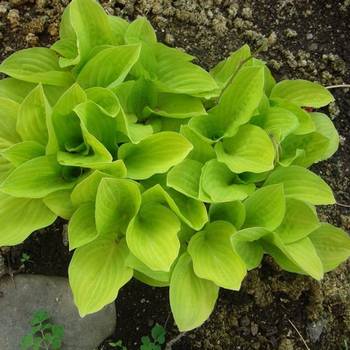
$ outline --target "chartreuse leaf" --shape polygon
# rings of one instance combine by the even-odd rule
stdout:
[[[282,166],[285,160],[291,159],[293,165],[298,165],[306,167],[310,166],[314,163],[318,162],[324,159],[328,151],[329,145],[329,139],[321,134],[322,133],[314,132],[309,134],[303,135],[290,135],[284,139],[281,145],[282,149]]]
[[[188,253],[184,253],[179,259],[172,273],[170,284],[170,305],[176,323],[180,331],[189,331],[199,326],[207,320],[214,308],[218,295],[219,287],[212,282],[198,277],[194,272],[190,255]]]
[[[129,114],[125,114],[122,108],[116,117],[116,129],[125,135],[124,141],[129,141],[129,140],[133,143],[138,143],[149,136],[153,134],[153,129],[151,125],[139,124],[136,123],[136,116]]]
[[[166,61],[177,60],[180,62],[190,62],[195,59],[195,57],[180,49],[169,47],[162,43],[158,42],[152,45],[153,49],[154,50],[156,59],[163,62]]]
[[[54,50],[61,56],[59,59],[59,65],[62,67],[66,67],[75,64],[79,63],[80,57],[78,53],[77,36],[71,24],[71,18],[70,14],[71,10],[71,5],[69,4],[63,12],[61,19],[59,31],[59,35],[60,39],[54,43],[50,48]]]
[[[125,33],[125,40],[128,44],[132,44],[136,43],[143,42],[150,44],[154,44],[158,41],[154,30],[152,26],[148,20],[144,17],[140,17],[129,24]]]
[[[187,125],[189,119],[184,119],[170,118],[153,115],[149,118],[149,120],[153,130],[153,134],[162,131],[172,131],[179,132],[181,127]]]
[[[151,270],[151,269],[131,253],[130,253],[126,261],[127,266],[128,266],[140,273],[150,278],[152,281],[157,282],[157,286],[162,286],[169,285],[170,277],[170,272],[158,271]],[[138,274],[134,277],[138,278],[140,275]]]
[[[84,88],[93,87],[106,87],[113,88],[122,82],[138,59],[140,52],[140,45],[121,45],[123,46],[110,47],[101,51],[86,63],[80,72],[77,78],[77,82]]]
[[[218,124],[219,124],[224,136],[229,137],[234,135],[238,127],[248,122],[252,116],[254,111],[258,108],[260,102],[263,96],[264,80],[264,74],[263,67],[245,67],[240,70],[234,78],[232,82],[223,93],[217,106],[210,111]]]
[[[21,142],[21,139],[16,130],[16,126],[17,114],[19,106],[17,103],[7,98],[0,97],[0,151],[9,147],[16,143]]]
[[[134,269],[134,272],[133,277],[139,281],[152,287],[165,287],[169,286],[169,281],[167,282],[160,281],[149,276],[143,273],[138,271],[139,270]],[[169,273],[168,273],[169,275],[171,274]]]
[[[11,78],[0,79],[0,97],[2,98],[6,98],[11,100],[14,102],[21,103],[23,100],[28,94],[35,86],[34,84]]]
[[[17,124],[17,132],[21,137],[23,141],[34,141],[45,146],[48,141],[48,134],[46,121],[47,119],[47,114],[51,112],[50,107],[43,90],[42,85],[37,85],[39,86],[32,90],[24,100],[20,106],[18,113]]]
[[[63,150],[67,150],[80,147],[79,146],[84,142],[82,132],[80,126],[80,121],[74,110],[76,106],[86,101],[87,97],[85,92],[78,84],[74,84],[63,94],[54,107],[52,113],[52,122],[60,149]]]
[[[275,106],[268,109],[266,113],[260,117],[257,123],[254,123],[261,127],[270,135],[272,135],[279,141],[283,140],[287,136],[292,133],[298,128],[299,124],[297,117],[292,113],[286,109],[279,107]]]
[[[228,202],[245,199],[249,194],[253,192],[255,188],[255,184],[242,184],[236,183],[236,175],[232,173],[226,165],[217,161],[216,158],[207,162],[203,167],[200,180],[200,184],[202,189],[211,200],[211,201],[216,203],[221,202]]]
[[[185,159],[184,161],[174,167],[168,172],[167,177],[167,186],[168,186],[189,197],[196,199],[198,199],[199,193],[199,187],[203,164],[197,161],[190,159]]]
[[[0,199],[1,203],[0,212],[1,233],[0,238],[0,246],[11,246],[19,244],[25,240],[32,232],[39,229],[50,225],[55,221],[56,217],[45,205],[41,199],[33,199],[15,198],[0,192]]]
[[[243,279],[246,274],[246,268],[244,263],[234,250],[231,244],[231,237],[236,231],[234,226],[224,221],[217,221],[207,225],[204,230],[195,234],[189,242],[188,251],[192,258],[194,271],[198,277],[212,281],[217,285],[221,287],[233,290],[239,290]]]
[[[240,48],[234,52],[227,58],[216,65],[210,72],[210,73],[214,78],[220,86],[224,86],[228,83],[231,78],[237,71],[243,62],[251,56],[249,45],[245,45]]]
[[[60,164],[72,166],[78,166],[90,168],[97,164],[111,163],[113,158],[111,154],[116,152],[116,136],[113,130],[115,125],[114,123],[114,119],[102,113],[96,104],[90,101],[77,106],[74,110],[80,121],[81,135],[76,135],[77,139],[73,141],[76,146],[72,147],[66,145],[67,152],[58,152],[58,160]],[[82,140],[78,138],[82,136]]]
[[[256,191],[247,198],[244,203],[246,210],[246,218],[244,227],[262,227],[272,231],[280,225],[284,217],[286,204],[285,205],[284,189],[282,184],[275,185],[265,186]]]
[[[299,123],[298,127],[292,132],[296,135],[302,135],[310,133],[314,131],[315,131],[315,125],[311,117],[311,115],[302,108],[295,104],[291,103],[287,100],[276,99],[275,103],[277,103],[276,107],[279,107],[284,109],[292,113],[297,117]]]
[[[318,176],[309,170],[298,166],[291,166],[287,168],[279,167],[270,174],[265,183],[264,186],[278,183],[283,184],[285,196],[308,202],[314,205],[321,205],[334,204],[335,200],[331,189],[322,178]]]
[[[188,126],[198,137],[208,144],[212,144],[216,141],[221,140],[224,134],[224,130],[222,125],[213,113],[211,109],[208,115],[201,116],[197,116],[190,119]]]
[[[193,148],[187,157],[187,158],[195,160],[204,163],[211,159],[216,158],[216,155],[211,143],[206,141],[202,138],[187,125],[182,125],[180,129],[180,133],[186,137],[190,142],[193,146]]]
[[[260,227],[254,227],[250,228],[243,229],[233,234],[231,238],[232,245],[237,253],[243,260],[246,265],[248,270],[251,270],[259,266],[262,260],[264,254],[264,250],[262,246],[259,241],[263,237],[271,233],[267,230]]]
[[[74,186],[74,181],[65,180],[63,176],[63,169],[57,162],[54,156],[42,156],[30,160],[22,164],[10,173],[10,174],[1,185],[1,191],[16,197],[33,198],[42,198],[53,192],[60,190],[69,189]]]
[[[54,213],[58,216],[59,216],[67,220],[69,220],[73,214],[74,213],[74,209],[73,205],[71,201],[71,190],[59,190],[59,191],[51,193],[47,196],[43,198],[43,200],[46,206]]]
[[[2,156],[0,154],[0,183],[3,181],[14,168],[13,164],[11,163],[6,159]]]
[[[128,255],[128,248],[124,239],[117,243],[113,240],[105,239],[99,239],[76,250],[69,266],[69,280],[72,290],[75,303],[79,310],[81,317],[98,311],[108,304],[114,301],[118,294],[120,288],[128,282],[132,276],[132,269],[126,266],[126,259]]]
[[[157,101],[157,92],[152,82],[146,80],[142,78],[135,80],[131,80],[125,81],[112,89],[117,96],[124,111],[126,115],[134,115],[140,118],[143,114],[143,112],[146,106],[151,104],[154,105]]]
[[[127,170],[123,161],[121,160],[117,160],[111,162],[101,163],[91,164],[91,169],[94,169],[99,170],[111,176],[119,178],[125,178],[127,174]]]
[[[317,215],[313,208],[310,205],[296,199],[290,198],[286,198],[286,209],[285,216],[281,224],[275,231],[279,236],[284,243],[288,244],[299,240],[307,236],[319,226],[319,223]]]
[[[209,93],[219,88],[215,81],[210,75],[210,74],[200,67],[189,62],[181,62],[174,58],[159,60],[157,66],[157,79],[155,83],[159,90],[163,92],[192,95],[197,95],[203,93]]]
[[[129,25],[128,21],[127,21],[122,18],[115,16],[111,16],[111,14],[108,18],[111,29],[115,40],[117,40],[118,44],[124,44],[124,39],[125,33]]]
[[[265,63],[266,62],[262,62],[264,70],[264,90],[266,95],[269,96],[273,88],[276,84],[276,81],[273,76],[270,70]],[[254,59],[253,59],[254,61],[256,60]]]
[[[194,199],[188,197],[170,188],[165,191],[161,185],[157,184],[147,190],[142,194],[145,200],[163,204],[164,205],[168,205],[171,210],[186,224],[190,227],[196,230],[200,230],[208,220],[207,212],[204,203]]]
[[[210,205],[209,212],[210,220],[211,222],[216,221],[226,221],[232,224],[236,229],[240,229],[243,224],[245,220],[245,207],[241,201],[232,201],[234,202],[220,203],[214,203]]]
[[[125,234],[128,225],[131,220],[138,212],[141,202],[141,194],[137,183],[126,179],[103,178],[100,183],[97,191],[96,202],[96,223],[98,234],[114,237]]]
[[[58,64],[58,56],[53,50],[46,48],[30,48],[28,49],[21,50],[14,53],[2,62],[0,66],[0,72],[8,75],[14,78],[28,82],[62,86],[69,85],[73,82],[73,77],[70,72],[61,70]]]
[[[207,113],[200,99],[195,97],[184,95],[178,94],[162,93],[158,95],[157,101],[154,105],[146,107],[144,111],[144,115],[154,114],[169,118],[175,118],[184,119],[196,116],[206,115]]]
[[[72,202],[75,207],[77,207],[82,204],[88,202],[93,202],[95,201],[99,185],[101,181],[104,177],[109,177],[109,175],[97,170],[95,170],[86,177],[82,179],[79,183],[77,183],[72,192],[71,197]]]
[[[326,137],[329,141],[327,149],[324,151],[322,160],[330,158],[337,150],[339,145],[339,135],[334,125],[330,119],[325,114],[319,113],[311,113],[311,116],[316,127],[316,131]]]
[[[112,30],[107,15],[102,7],[95,0],[73,0],[69,6],[67,16],[67,21],[64,32],[64,38],[70,42],[73,42],[73,53],[76,46],[78,57],[72,57],[68,56],[66,60],[61,60],[62,66],[67,66],[73,64],[78,64],[83,65],[88,59],[92,49],[100,45],[104,45],[113,44],[114,42]]]
[[[322,223],[321,226],[314,231],[308,236],[315,248],[317,253],[321,260],[323,267],[325,273],[334,269],[341,263],[347,259],[350,255],[350,239],[349,234],[342,230],[331,225],[326,223]]]
[[[82,133],[86,144],[91,146],[91,148],[95,153],[102,152],[101,156],[104,156],[109,159],[109,156],[105,156],[106,151],[101,151],[97,146],[97,142],[101,143],[101,147],[105,148],[112,154],[116,154],[117,149],[115,132],[116,130],[115,119],[103,113],[97,104],[91,101],[88,101],[75,107],[73,111],[79,116]]]
[[[224,139],[223,142],[217,143],[215,150],[219,161],[226,164],[231,171],[235,173],[249,172],[258,173],[267,171],[273,169],[273,165],[275,156],[275,149],[271,140],[265,131],[256,126],[247,124],[239,128],[238,132],[233,137]]]
[[[169,168],[181,162],[188,154],[191,150],[192,146],[189,141],[182,136],[174,132],[160,132],[144,139],[137,144],[124,144],[119,148],[118,157],[123,160],[127,168],[128,176],[133,179],[145,179],[157,173],[163,173],[169,170]]]
[[[299,106],[318,108],[323,107],[334,101],[333,97],[329,91],[321,85],[309,81],[303,80],[285,80],[276,84],[271,93],[270,98],[272,99],[279,98],[284,99]]]
[[[281,259],[278,253],[275,255],[274,251],[267,250],[269,254],[273,256],[277,262],[284,270],[290,271],[289,267],[288,262],[289,261],[285,262],[285,257],[292,262],[292,271],[290,272],[295,272],[293,266],[294,264],[305,273],[318,280],[322,278],[324,273],[322,263],[312,242],[308,237],[304,238],[292,243],[288,244],[284,244],[278,235],[279,234],[273,234],[267,237],[268,241],[278,248],[284,257]]]
[[[266,254],[269,254],[283,270],[294,273],[303,274],[301,275],[306,275],[308,274],[304,271],[290,259],[275,245],[272,243],[270,243],[266,240],[268,239],[264,239],[260,241]]]
[[[44,146],[39,143],[32,141],[21,142],[17,143],[10,147],[6,149],[1,153],[3,157],[13,164],[16,167],[34,158],[46,155],[45,154],[45,150]]]
[[[82,204],[78,208],[73,214],[69,222],[68,228],[69,248],[71,250],[78,248],[91,242],[95,240],[98,236],[95,220],[95,202],[87,202]]]
[[[101,110],[103,112],[108,115],[112,117],[116,117],[119,112],[121,108],[120,103],[117,97],[110,89],[98,87],[93,87],[86,90],[85,91],[87,98],[95,102]]]
[[[163,205],[149,201],[143,199],[143,203],[136,217],[132,219],[126,233],[126,238],[129,249],[135,256],[151,269],[157,271],[169,271],[172,264],[178,255],[180,244],[177,234],[180,229],[180,222],[176,215],[169,209]]]

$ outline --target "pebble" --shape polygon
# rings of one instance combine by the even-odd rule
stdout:
[[[314,343],[316,343],[319,339],[322,333],[325,326],[326,326],[327,322],[326,320],[318,320],[318,321],[307,324],[307,330],[309,337],[310,340]]]
[[[258,334],[258,325],[256,323],[252,322],[251,325],[251,333],[254,337],[255,336]]]
[[[285,31],[285,33],[286,37],[291,38],[297,37],[298,33],[295,30],[288,28]]]
[[[4,4],[6,3],[0,3],[0,14],[4,14],[7,13],[8,9],[8,7]]]
[[[11,9],[8,14],[7,17],[8,21],[9,20],[11,27],[17,27],[20,23],[20,18],[19,11],[15,9]]]
[[[318,44],[316,43],[311,43],[309,46],[309,50],[312,51],[317,51],[318,49]]]

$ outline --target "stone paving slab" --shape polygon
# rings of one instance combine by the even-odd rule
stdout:
[[[94,350],[102,341],[113,333],[116,323],[116,313],[114,304],[110,304],[98,313],[81,318],[74,304],[67,278],[36,275],[17,275],[14,280],[6,277],[0,280],[0,350],[20,350],[19,346],[21,338],[30,331],[30,321],[35,311],[40,310],[44,310],[48,312],[51,317],[53,323],[63,325],[65,330],[64,341],[62,350]]]

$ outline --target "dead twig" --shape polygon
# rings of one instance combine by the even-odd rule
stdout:
[[[350,88],[350,84],[338,84],[340,85],[335,85],[327,86],[326,89],[330,89],[343,88]]]
[[[187,332],[183,332],[181,333],[171,340],[166,344],[165,350],[172,350],[172,346],[176,343],[183,337],[187,334]]]
[[[288,320],[289,322],[292,326],[301,339],[307,350],[311,350],[310,349],[302,335],[294,324],[289,318]]]
[[[347,208],[350,208],[350,205],[336,202],[336,205]]]

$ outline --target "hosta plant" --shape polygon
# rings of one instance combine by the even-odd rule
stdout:
[[[331,190],[323,180],[308,169],[312,164],[330,157],[338,148],[338,135],[330,119],[318,110],[333,101],[332,94],[318,84],[302,80],[286,80],[277,83],[263,61],[252,57],[246,44],[208,72],[192,62],[193,56],[158,42],[153,28],[145,18],[139,18],[130,23],[120,18],[107,15],[95,0],[73,0],[64,12],[60,28],[60,39],[49,48],[31,48],[16,52],[2,62],[0,71],[9,77],[0,81],[0,133],[1,161],[0,247],[20,244],[34,231],[52,224],[59,217],[69,220],[68,228],[69,248],[74,251],[69,270],[69,278],[75,301],[81,316],[96,312],[115,299],[120,288],[133,277],[152,286],[169,286],[171,308],[179,330],[190,330],[202,324],[213,310],[220,287],[238,291],[247,271],[258,267],[265,253],[271,255],[284,270],[321,279],[324,273],[336,267],[350,255],[350,240],[346,232],[318,220],[315,206],[336,203]]]

